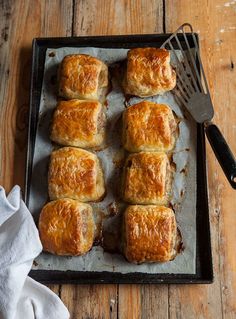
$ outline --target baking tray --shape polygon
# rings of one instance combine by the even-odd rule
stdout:
[[[46,270],[31,270],[29,275],[33,278],[44,283],[57,283],[61,284],[72,283],[82,284],[103,283],[159,283],[172,284],[207,283],[213,283],[213,273],[210,232],[207,184],[205,138],[203,124],[197,124],[197,192],[196,215],[196,225],[197,229],[196,233],[196,274],[167,274],[128,273],[96,272],[64,271]],[[33,40],[32,68],[31,79],[29,121],[27,157],[25,180],[25,201],[27,206],[29,201],[29,192],[31,185],[32,165],[36,132],[39,110],[44,69],[45,55],[47,48],[72,47],[91,47],[116,48],[149,47],[147,46],[160,47],[170,34],[151,34],[149,35],[104,36],[55,38],[37,38]],[[192,48],[194,48],[194,44],[190,35],[186,34]],[[181,44],[184,48],[184,40],[180,37]]]

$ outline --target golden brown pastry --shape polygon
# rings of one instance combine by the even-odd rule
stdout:
[[[59,102],[56,109],[54,113],[52,125],[51,138],[53,141],[58,143],[62,145],[67,145],[85,148],[91,148],[100,146],[104,142],[105,132],[105,116],[103,108],[100,102],[94,101],[79,100],[73,99],[75,100],[63,101]]]
[[[169,151],[174,147],[177,124],[172,111],[168,105],[155,103],[147,101],[143,101],[139,103],[131,106],[126,109],[123,114],[123,144],[125,149],[131,152],[148,151]]]
[[[146,97],[164,93],[171,90],[175,87],[176,83],[176,75],[170,64],[170,54],[168,50],[162,49],[150,47],[151,48],[137,48],[129,50],[127,56],[127,72],[126,72],[123,85],[126,93],[129,94],[141,97]]]
[[[50,162],[48,180],[49,196],[51,200],[62,198],[69,198],[76,199],[82,202],[91,201],[97,201],[102,198],[105,192],[105,188],[103,174],[98,157],[92,153],[79,148],[65,147],[52,152]]]
[[[165,262],[174,259],[177,253],[178,241],[176,220],[175,215],[172,209],[163,206],[149,205],[145,206],[139,205],[135,205],[131,206],[128,206],[124,214],[124,252],[127,260],[134,263],[153,262]]]
[[[108,68],[103,62],[96,58],[89,55],[81,54],[74,54],[65,56],[61,63],[59,71],[59,95],[67,99],[93,99],[98,100],[101,95],[105,93],[108,87]]]
[[[141,152],[129,155],[126,161],[124,174],[123,185],[123,194],[124,200],[130,203],[135,204],[150,204],[167,205],[169,196],[171,181],[171,173],[169,160],[167,156],[164,152]]]
[[[81,255],[90,250],[93,244],[95,230],[95,226],[93,218],[92,208],[89,204],[81,203],[78,201],[70,199],[60,199],[48,203],[42,209],[39,220],[39,227],[40,237],[44,250],[59,255]]]

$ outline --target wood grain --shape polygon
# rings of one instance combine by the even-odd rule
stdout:
[[[163,11],[162,0],[116,0],[90,0],[86,1],[75,1],[74,22],[73,35],[103,35],[136,34],[155,33],[162,30],[163,22],[162,18],[163,16]]]
[[[141,285],[133,285],[127,284],[129,285],[119,285],[119,306],[118,310],[119,318],[122,319],[131,318],[140,319],[141,317]]]
[[[139,1],[128,1],[124,0],[118,1],[113,0],[107,1],[96,0],[96,1],[75,1],[74,22],[73,35],[102,35],[151,33],[162,32],[163,22],[163,12],[162,1]],[[122,285],[119,286],[119,291],[117,291],[117,287],[113,284],[114,294],[116,290],[119,296],[118,303],[118,310],[119,318],[152,318],[151,315],[157,312],[157,307],[162,305],[158,310],[160,318],[166,318],[166,311],[168,303],[168,286],[164,288],[160,286]],[[75,290],[79,293],[85,289],[78,286],[74,286],[67,289],[66,295],[72,295],[71,289]],[[109,297],[105,296],[103,303],[109,304]],[[149,296],[159,296],[158,302]],[[97,312],[97,318],[103,318],[102,313]],[[108,316],[108,311],[106,307],[103,311],[106,315],[104,317]],[[61,287],[63,293],[65,287]]]
[[[215,281],[213,285],[205,286],[170,286],[170,318],[236,318],[235,298],[236,278],[235,268],[236,262],[234,251],[233,237],[236,232],[236,224],[232,210],[236,203],[235,192],[231,189],[222,172],[209,145],[207,145],[207,158],[208,166],[211,225],[211,236],[213,249]],[[209,84],[215,110],[215,122],[222,130],[236,155],[235,131],[236,110],[233,106],[236,101],[235,88],[236,86],[234,66],[236,47],[236,16],[235,12],[236,6],[235,2],[215,1],[204,1],[198,0],[190,3],[186,0],[167,0],[166,5],[166,31],[172,32],[181,24],[187,21],[193,24],[195,30],[199,32],[200,38],[201,53]]]
[[[1,1],[0,6],[0,26],[1,30],[0,49],[0,75],[1,79],[0,96],[0,184],[4,186],[8,192],[14,184],[19,184],[24,190],[24,180],[27,136],[28,120],[30,75],[31,57],[31,47],[33,38],[43,36],[65,36],[71,34],[72,8],[72,1],[50,1],[50,6],[48,1],[34,1],[33,6],[31,1]],[[59,295],[59,285],[51,285],[50,288]]]
[[[155,319],[153,318],[162,319],[167,319],[169,310],[168,307],[168,285],[143,285],[141,291],[141,318],[144,319]]]
[[[1,32],[0,45],[0,57],[1,61],[0,66],[0,76],[1,78],[0,93],[0,143],[1,147],[0,152],[0,184],[4,186],[9,190],[9,185],[11,185],[12,172],[9,168],[7,162],[9,161],[9,157],[13,156],[14,152],[12,147],[9,148],[7,144],[9,143],[13,144],[12,132],[4,125],[6,117],[7,108],[6,101],[8,97],[8,88],[10,81],[10,76],[12,77],[12,73],[10,74],[10,63],[9,54],[11,42],[11,37],[8,36],[12,34],[12,26],[11,22],[12,10],[12,1],[7,2],[1,2],[0,19],[0,28]],[[8,118],[7,121],[10,128],[12,123],[10,118]],[[11,107],[12,112],[13,107]]]
[[[106,318],[113,319],[117,318],[117,291],[115,285],[83,285],[79,286],[73,285],[63,285],[61,292],[61,298],[68,308],[70,312],[71,319],[83,319],[87,318],[100,319]]]
[[[34,5],[30,0],[26,1],[1,1],[2,10],[0,10],[1,20],[1,40],[0,44],[1,56],[1,64],[0,73],[1,77],[0,112],[0,128],[1,150],[0,157],[1,161],[0,182],[5,187],[7,191],[15,184],[19,184],[23,189],[24,185],[24,179],[28,116],[29,92],[32,40],[34,37],[59,35],[64,36],[69,35],[71,31],[72,11],[72,1],[50,1],[50,6],[48,1],[34,1]],[[51,21],[57,21],[56,23]]]

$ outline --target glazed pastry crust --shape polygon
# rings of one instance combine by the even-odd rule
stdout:
[[[57,255],[70,255],[75,256],[84,254],[90,250],[93,244],[95,228],[92,211],[92,207],[88,204],[81,203],[71,199],[61,199],[50,202],[44,206],[41,212],[39,220],[39,227],[40,237],[44,250]]]
[[[168,50],[162,49],[150,47],[151,48],[137,48],[129,50],[127,56],[127,70],[124,81],[123,85],[126,93],[129,94],[141,97],[146,97],[164,93],[164,92],[172,90],[176,84],[176,75],[170,64],[170,54]]]
[[[129,155],[126,161],[124,172],[123,185],[123,196],[125,201],[134,204],[149,204],[166,205],[168,202],[171,183],[171,173],[169,160],[167,156],[164,152],[141,152]]]
[[[79,147],[86,148],[92,148],[97,147],[104,143],[105,133],[105,115],[101,103],[97,101],[75,100],[70,100],[68,101],[60,101],[58,104],[53,116],[51,135],[51,140],[59,144]]]
[[[67,99],[93,99],[97,100],[100,96],[105,90],[108,86],[108,67],[100,60],[96,58],[89,55],[82,54],[66,55],[61,63],[59,71],[59,95]]]
[[[82,202],[93,201],[97,201],[101,199],[105,192],[105,188],[103,174],[101,166],[98,157],[92,153],[79,148],[65,147],[52,152],[50,161],[48,179],[49,196],[51,200],[66,198],[76,199]]]
[[[174,212],[169,208],[162,206],[149,205],[145,206],[137,205],[127,207],[124,216],[124,234],[125,238],[124,249],[124,253],[128,261],[135,263],[152,262],[165,262],[174,259],[177,253],[176,249],[177,245],[177,227]]]
[[[131,152],[148,151],[169,151],[173,149],[175,142],[177,124],[172,111],[168,105],[155,103],[147,101],[143,101],[139,103],[131,106],[126,109],[123,114],[123,144],[125,149]]]

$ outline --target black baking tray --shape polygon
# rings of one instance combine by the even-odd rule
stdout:
[[[205,138],[203,125],[198,124],[197,129],[197,212],[196,223],[197,227],[196,268],[196,274],[170,274],[166,273],[162,274],[130,273],[125,274],[108,272],[91,272],[69,271],[41,270],[31,270],[30,275],[33,278],[44,283],[57,283],[61,284],[72,283],[80,284],[105,283],[157,283],[174,284],[178,283],[182,284],[199,283],[213,283],[213,273],[210,232],[207,184]],[[168,38],[170,34],[151,34],[149,35],[102,36],[80,37],[46,38],[37,38],[33,40],[32,70],[31,79],[28,143],[25,185],[25,200],[28,205],[30,187],[31,187],[32,164],[38,117],[44,69],[45,55],[47,48],[72,47],[87,47],[120,48],[145,47],[149,46],[160,47]],[[195,47],[191,36],[187,35],[191,47]],[[185,41],[180,41],[183,48]]]

